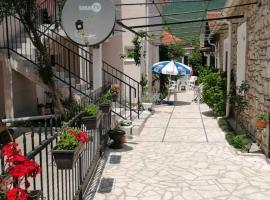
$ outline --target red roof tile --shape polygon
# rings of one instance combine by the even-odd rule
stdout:
[[[162,34],[162,44],[166,45],[173,44],[181,42],[181,39],[177,37],[166,31],[163,31]]]
[[[209,19],[218,18],[222,16],[222,13],[218,11],[210,11],[212,12],[207,12],[207,18]],[[209,24],[210,31],[212,31],[216,28],[217,22],[218,21],[210,21],[208,22]]]

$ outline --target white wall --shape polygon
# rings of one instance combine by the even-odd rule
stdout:
[[[107,42],[103,43],[103,60],[122,71],[131,77],[140,82],[141,72],[145,66],[136,66],[134,60],[130,59],[120,59],[120,54],[126,54],[127,50],[133,48],[132,38],[136,35],[127,30],[118,26],[115,28],[120,29],[125,32],[119,33],[118,31],[115,36],[111,36]],[[134,6],[127,6],[117,7],[117,19],[136,17],[150,16],[157,15],[158,11],[154,5],[136,5]],[[146,67],[148,74],[149,81],[151,81],[152,76],[151,69],[151,65],[159,61],[159,47],[155,46],[148,42],[147,41],[145,46],[146,54],[146,60],[145,58]],[[125,25],[129,26],[144,25],[156,23],[160,23],[162,19],[160,18],[154,18],[146,19],[136,19],[132,20],[122,21]],[[133,0],[115,0],[114,3],[126,3],[124,4],[133,3],[144,3],[150,1],[144,0],[137,0],[136,2]],[[144,30],[156,30],[162,28],[160,27],[153,28],[135,29],[135,31]],[[156,32],[158,40],[154,42],[160,41],[159,36],[162,33]],[[159,8],[162,9],[160,5],[159,4]]]
[[[242,25],[238,27],[237,34],[237,57],[236,76],[236,84],[237,86],[241,86],[242,82],[246,80],[245,76],[246,66],[246,60],[247,34],[247,28],[246,23],[243,23]]]

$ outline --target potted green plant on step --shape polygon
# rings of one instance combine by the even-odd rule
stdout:
[[[131,135],[132,131],[131,131],[133,127],[132,122],[131,120],[121,120],[118,125],[118,128],[126,133],[126,134]]]
[[[152,93],[149,92],[145,93],[142,97],[142,105],[143,109],[148,111],[149,110],[150,112],[153,108],[153,103],[157,101],[158,99],[158,97],[155,97]]]
[[[117,101],[118,96],[119,92],[120,94],[121,88],[119,84],[113,84],[111,87],[110,91],[112,95],[112,101],[115,102]]]
[[[85,125],[88,130],[93,129],[95,129],[99,127],[101,120],[102,116],[102,112],[101,111],[96,105],[92,104],[86,106],[83,111],[82,114],[82,118],[81,120],[84,125]]]
[[[262,128],[260,129],[266,128],[268,123],[269,123],[269,118],[267,113],[260,113],[260,114],[256,116],[256,127],[258,128]]]
[[[76,161],[79,157],[84,148],[84,144],[88,141],[88,137],[85,132],[84,132],[79,129],[77,129],[65,128],[59,135],[60,139],[57,143],[55,148],[52,150],[52,154],[54,158],[54,160],[58,169],[72,169]]]
[[[99,98],[98,103],[99,101],[99,106],[100,110],[104,113],[109,113],[111,107],[112,99],[112,94],[110,90],[108,91]]]

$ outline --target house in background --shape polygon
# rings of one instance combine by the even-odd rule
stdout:
[[[90,92],[100,88],[104,83],[104,74],[110,77],[111,81],[121,82],[124,88],[128,88],[133,80],[136,83],[132,95],[138,97],[139,95],[139,84],[142,71],[145,71],[148,76],[150,83],[152,78],[151,65],[159,61],[159,46],[155,44],[155,41],[146,41],[144,47],[146,52],[145,61],[145,66],[136,66],[134,60],[130,59],[121,59],[119,55],[124,54],[129,50],[133,48],[131,41],[135,35],[116,24],[114,32],[107,41],[95,48],[82,47],[75,44],[69,40],[62,29],[56,28],[55,20],[57,19],[57,9],[56,1],[52,0],[42,1],[40,8],[43,18],[39,19],[38,29],[42,32],[41,36],[48,46],[50,50],[54,71],[55,81],[63,99],[68,99],[71,95],[77,99],[82,99],[89,98]],[[48,94],[48,89],[40,80],[37,74],[37,66],[38,62],[37,57],[36,50],[19,19],[10,17],[0,25],[0,55],[0,116],[10,118],[16,117],[38,115],[38,105],[52,102]],[[144,4],[146,5],[124,6],[117,6],[117,20],[132,17],[145,17],[155,15],[161,11],[163,4],[159,4],[157,7],[153,4]],[[144,25],[161,22],[161,18],[145,18],[141,19],[122,21],[127,25]],[[133,1],[114,0],[115,4],[134,3]],[[128,92],[125,92],[125,101],[129,98]],[[146,0],[139,1],[143,3],[149,2]],[[152,28],[144,28],[145,32]],[[157,39],[160,33],[156,33]],[[44,20],[44,15],[48,17]],[[123,102],[123,107],[127,102]]]
[[[231,7],[225,10],[222,16],[239,16],[239,18],[225,21],[220,21],[211,32],[212,39],[210,40],[216,48],[213,48],[212,53],[217,56],[218,63],[217,67],[222,71],[227,71],[228,82],[227,85],[228,90],[232,84],[231,80],[235,81],[237,87],[241,86],[242,83],[246,83],[249,85],[250,89],[244,94],[248,104],[245,110],[240,115],[240,120],[242,125],[257,141],[264,152],[264,153],[268,155],[269,144],[268,139],[269,135],[267,130],[262,131],[255,128],[255,117],[260,113],[267,113],[270,108],[270,101],[268,101],[270,94],[270,17],[270,1],[258,0],[257,2],[246,0],[227,0],[226,7]],[[229,100],[227,106],[227,116],[234,116],[234,111],[230,109]],[[247,4],[244,6],[232,7],[239,4]]]

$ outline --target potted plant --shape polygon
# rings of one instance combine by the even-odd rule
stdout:
[[[86,127],[88,130],[93,129],[94,129],[98,128],[102,117],[102,113],[100,109],[95,105],[93,104],[89,104],[91,105],[86,106],[83,111],[82,114],[82,122]]]
[[[108,91],[100,97],[98,101],[99,101],[99,107],[101,111],[105,113],[109,113],[111,106],[112,98],[112,94],[110,90]]]
[[[55,148],[52,150],[52,154],[54,158],[54,160],[58,169],[72,169],[75,162],[76,162],[80,155],[83,150],[84,144],[88,141],[88,137],[85,132],[84,132],[79,129],[77,129],[65,128],[60,134],[60,139],[57,143]]]
[[[111,140],[113,140],[113,141],[109,147],[113,149],[121,149],[122,147],[122,145],[125,141],[125,132],[122,130],[118,128],[115,129],[111,130],[110,130],[108,134]]]
[[[110,91],[112,95],[112,101],[115,102],[117,101],[118,96],[119,92],[120,94],[121,88],[119,84],[113,84],[111,87]]]
[[[128,120],[121,120],[118,125],[118,128],[126,133],[126,134],[131,135],[131,129],[133,128],[132,121]]]
[[[144,94],[142,97],[142,105],[144,110],[149,110],[151,111],[153,107],[154,98],[153,94],[152,94],[148,92],[149,93]]]
[[[256,127],[258,128],[262,128],[262,129],[267,127],[267,125],[269,122],[269,118],[267,113],[260,113],[260,114],[256,116]]]
[[[2,122],[0,118],[0,144],[3,146],[13,141],[13,138],[8,129],[7,129],[5,124],[3,123]]]
[[[29,178],[35,178],[37,174],[41,173],[41,168],[35,162],[30,160],[26,157],[21,154],[21,150],[17,148],[18,144],[16,142],[12,142],[2,147],[2,153],[5,159],[4,167],[5,168],[1,170],[7,169],[1,177],[1,183],[0,181],[1,191],[1,199],[16,200],[14,199],[27,200],[36,200],[41,198],[42,194],[40,190],[33,191],[29,191],[30,185]]]

